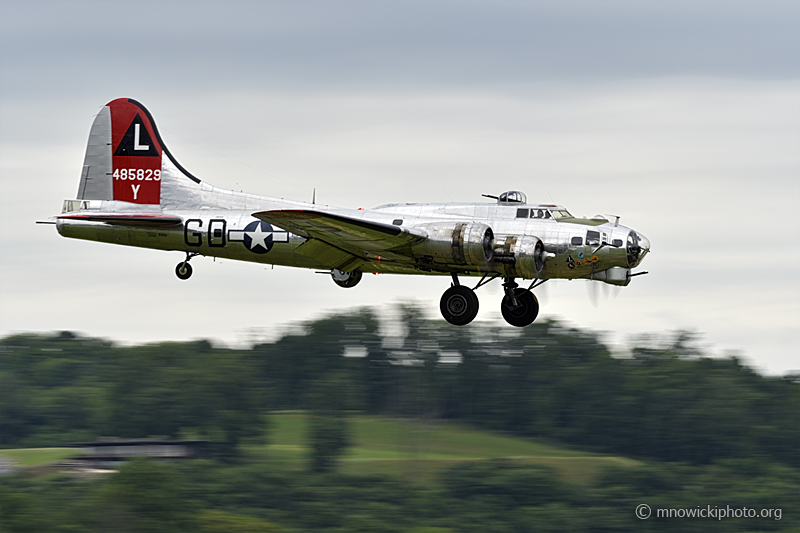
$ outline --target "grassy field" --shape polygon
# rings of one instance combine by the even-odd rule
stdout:
[[[629,458],[590,453],[542,443],[532,439],[525,439],[477,429],[451,422],[436,421],[426,422],[361,415],[350,416],[352,443],[341,463],[341,472],[355,474],[383,474],[401,477],[410,482],[426,484],[434,480],[437,472],[461,461],[505,458],[553,467],[563,479],[576,482],[588,482],[605,467],[613,465],[634,465],[639,463]],[[306,446],[306,415],[301,412],[282,412],[270,416],[269,445],[244,445],[243,450],[246,460],[267,460],[287,469],[305,468],[308,450]],[[55,462],[76,455],[77,451],[70,448],[0,449],[0,455],[23,467],[37,466]]]
[[[531,439],[524,439],[476,429],[454,423],[438,421],[428,423],[360,415],[351,417],[352,445],[342,463],[341,470],[346,473],[363,474],[387,474],[400,476],[410,481],[427,483],[441,470],[460,461],[500,458],[505,458],[552,466],[565,481],[588,482],[607,465],[635,465],[637,461],[622,457],[595,454],[544,444]],[[245,447],[247,457],[276,461],[292,467],[303,467],[307,452],[305,445],[306,419],[304,413],[288,412],[272,415],[269,445]]]
[[[37,466],[59,461],[76,455],[76,450],[72,448],[31,448],[29,449],[12,449],[0,450],[0,455],[8,459],[18,466],[26,467],[29,466]]]

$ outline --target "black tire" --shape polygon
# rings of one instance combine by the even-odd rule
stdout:
[[[520,288],[516,288],[514,293],[521,306],[512,309],[510,299],[504,296],[501,306],[501,313],[508,324],[518,327],[524,327],[529,325],[535,320],[538,315],[539,309],[538,301],[535,296],[531,291]]]
[[[440,310],[445,320],[454,325],[465,325],[471,322],[477,315],[479,308],[479,301],[473,290],[468,287],[460,285],[453,286],[446,290],[440,301]]]
[[[331,276],[334,282],[339,286],[345,288],[351,288],[357,285],[362,278],[362,272],[358,270],[347,272],[338,271],[336,268],[331,271]]]
[[[187,262],[180,262],[176,267],[175,272],[178,278],[182,280],[186,280],[190,278],[192,274],[192,269],[191,265]]]

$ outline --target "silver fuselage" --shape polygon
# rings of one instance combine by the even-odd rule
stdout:
[[[632,258],[626,249],[633,230],[602,218],[586,219],[568,217],[557,219],[548,214],[563,209],[559,206],[481,203],[445,204],[390,204],[371,209],[345,209],[260,196],[221,189],[206,184],[190,186],[187,190],[170,192],[166,186],[162,206],[155,206],[161,213],[180,218],[181,224],[147,227],[122,225],[63,217],[57,219],[57,229],[62,236],[129,246],[194,253],[205,256],[313,269],[330,269],[338,266],[297,251],[308,239],[273,226],[265,226],[271,233],[264,238],[270,249],[255,253],[244,237],[246,227],[260,221],[252,216],[254,212],[274,210],[310,210],[412,229],[427,228],[428,241],[438,238],[429,228],[467,220],[486,224],[494,233],[494,251],[499,257],[519,236],[532,236],[542,241],[546,255],[544,267],[539,273],[529,274],[514,270],[513,265],[496,261],[475,264],[443,260],[431,262],[421,253],[366,253],[358,267],[361,272],[404,274],[456,274],[478,276],[495,274],[525,278],[553,279],[591,278],[626,286],[632,268],[640,263],[647,251]],[[115,201],[87,200],[65,202],[64,214],[131,213],[152,211],[153,207]],[[531,211],[546,214],[549,218],[530,218]],[[647,243],[640,248],[649,251],[649,242],[639,234],[638,239]],[[445,241],[451,237],[447,232],[440,237]],[[197,205],[208,206],[198,210]]]

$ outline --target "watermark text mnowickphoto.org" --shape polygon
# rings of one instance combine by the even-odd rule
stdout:
[[[655,512],[648,504],[639,504],[635,510],[636,516],[641,519],[697,518],[721,520],[731,518],[764,518],[776,520],[782,520],[782,509],[777,508],[773,509],[767,508],[756,509],[744,506],[738,507],[710,505],[685,508],[656,508]]]

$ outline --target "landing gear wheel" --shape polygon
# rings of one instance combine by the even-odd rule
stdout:
[[[537,299],[531,291],[520,288],[515,288],[514,294],[520,306],[513,308],[511,300],[508,296],[504,297],[501,304],[501,310],[503,317],[509,325],[519,327],[523,327],[531,324],[537,317],[539,310],[539,305]]]
[[[346,272],[336,269],[332,269],[331,274],[333,281],[339,286],[345,288],[351,288],[357,285],[362,278],[362,271],[357,270]]]
[[[192,274],[192,268],[188,261],[179,263],[176,267],[175,272],[178,278],[182,280],[186,280],[190,278]]]
[[[449,323],[456,325],[465,325],[471,322],[477,315],[479,308],[479,301],[473,290],[468,287],[460,285],[456,285],[451,287],[445,291],[440,301],[440,309],[443,316]]]

